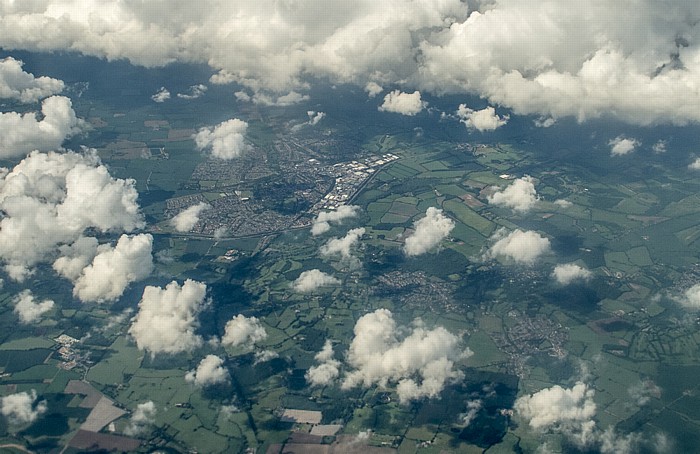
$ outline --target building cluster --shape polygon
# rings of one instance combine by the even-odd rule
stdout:
[[[62,334],[54,340],[59,346],[57,353],[61,360],[57,366],[62,369],[70,370],[79,365],[81,361],[85,359],[83,355],[73,347],[79,342],[79,340],[65,334]]]

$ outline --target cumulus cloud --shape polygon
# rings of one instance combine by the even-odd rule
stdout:
[[[628,154],[633,152],[642,143],[635,139],[627,138],[623,136],[619,136],[614,139],[610,140],[608,144],[611,149],[611,156],[619,156]]]
[[[14,299],[15,306],[14,311],[19,317],[21,323],[26,324],[30,324],[39,321],[43,314],[53,309],[54,305],[54,301],[47,299],[40,302],[36,301],[34,296],[30,290],[24,290],[17,295]]]
[[[234,118],[223,122],[212,128],[201,128],[194,136],[196,146],[199,150],[210,149],[213,157],[224,160],[230,160],[238,157],[245,152],[250,150],[251,146],[245,142],[245,134],[249,125],[244,121]]]
[[[486,258],[504,257],[520,264],[533,265],[538,258],[551,251],[550,240],[533,231],[523,231],[518,229],[506,235],[504,229],[500,229],[490,238],[495,241],[486,254]]]
[[[407,402],[415,399],[437,397],[447,383],[463,377],[462,373],[455,369],[455,362],[471,354],[470,350],[462,348],[460,339],[442,327],[426,329],[419,320],[415,321],[412,327],[397,327],[391,312],[386,309],[380,309],[360,317],[354,328],[354,337],[350,345],[347,356],[347,363],[351,370],[345,375],[341,387],[346,390],[358,386],[368,387],[377,384],[384,387],[390,383],[397,383],[396,389],[401,402]]]
[[[343,219],[357,217],[360,207],[352,205],[341,205],[335,211],[320,212],[313,221],[311,232],[313,236],[317,236],[330,230],[331,226],[331,223],[341,224]]]
[[[308,111],[307,114],[309,118],[308,124],[312,126],[314,126],[318,124],[326,115],[324,112]]]
[[[700,158],[696,158],[691,164],[689,164],[688,168],[692,170],[700,170]]]
[[[319,364],[309,368],[305,375],[306,380],[313,386],[325,386],[334,382],[339,375],[341,362],[335,359],[334,360],[334,355],[332,343],[330,340],[326,340],[322,349],[322,350],[315,355],[315,359]]]
[[[183,93],[177,93],[177,97],[188,100],[196,99],[204,95],[208,88],[206,85],[200,84],[195,85],[191,85],[187,91]]]
[[[158,103],[162,103],[171,98],[171,94],[165,87],[161,87],[155,94],[151,96],[151,98],[154,102]]]
[[[198,221],[201,213],[206,210],[211,209],[211,205],[205,202],[201,202],[187,208],[179,213],[170,220],[171,225],[179,232],[187,232],[191,231]]]
[[[592,272],[585,268],[573,263],[567,264],[560,264],[556,266],[553,271],[552,276],[560,285],[567,285],[578,280],[589,280],[592,276]]]
[[[202,359],[196,369],[188,372],[184,377],[187,382],[199,387],[204,387],[217,384],[226,383],[229,381],[230,377],[228,370],[223,365],[225,360],[215,355],[208,355]]]
[[[464,104],[460,104],[456,113],[461,122],[469,129],[474,129],[481,132],[488,131],[492,131],[506,124],[509,119],[508,115],[501,117],[497,115],[494,108],[489,106],[481,110],[474,110],[469,108]]]
[[[394,90],[386,95],[382,105],[377,108],[381,111],[391,112],[409,116],[414,116],[423,110],[427,106],[427,102],[421,100],[421,94],[418,90],[411,93],[405,93],[399,90]]]
[[[105,7],[101,2],[8,2],[2,6],[0,48],[46,51],[69,50],[112,60],[125,58],[136,64],[159,66],[175,61],[205,63],[220,73],[211,82],[240,84],[253,92],[285,93],[308,89],[307,75],[337,83],[353,83],[363,86],[368,80],[434,93],[469,93],[522,114],[535,114],[556,119],[570,115],[581,121],[606,115],[638,124],[699,122],[697,82],[700,66],[697,62],[696,22],[700,9],[694,2],[682,2],[669,9],[664,2],[642,0],[632,9],[600,0],[573,5],[566,0],[548,2],[499,0],[467,3],[460,0],[400,2],[360,2],[324,9],[319,1],[301,2],[204,0],[196,5],[180,2],[164,14],[159,3],[119,2]],[[645,30],[643,37],[628,30]]]
[[[272,350],[264,350],[255,352],[254,357],[254,366],[261,363],[266,362],[279,357],[278,353]]]
[[[354,263],[358,260],[351,255],[353,249],[365,232],[365,228],[356,228],[348,231],[344,237],[331,239],[320,248],[320,253],[324,256],[328,256],[339,255],[343,261]]]
[[[98,302],[113,301],[119,298],[130,283],[142,280],[149,276],[153,270],[152,249],[153,237],[149,234],[142,234],[130,236],[125,234],[119,238],[116,246],[104,245],[99,246],[91,264],[87,265],[76,279],[73,294],[84,302],[94,301]]]
[[[302,272],[292,285],[294,290],[301,293],[307,293],[312,292],[321,287],[325,286],[340,285],[340,280],[332,276],[317,269],[313,269]]]
[[[295,91],[291,91],[283,95],[278,96],[265,92],[258,91],[251,95],[244,91],[239,91],[234,94],[237,100],[244,102],[251,102],[254,104],[265,106],[280,107],[285,107],[301,103],[310,99],[309,95],[304,95]]]
[[[221,343],[225,346],[229,346],[233,347],[242,346],[246,348],[251,348],[259,342],[267,338],[267,332],[260,322],[256,317],[246,317],[240,314],[227,322],[224,335],[221,339]]]
[[[415,256],[423,254],[431,250],[440,244],[449,234],[456,224],[453,221],[442,214],[442,210],[434,207],[429,207],[426,211],[426,216],[414,222],[414,232],[406,238],[403,249],[406,255],[411,256]]]
[[[85,126],[85,122],[77,118],[73,109],[70,99],[62,96],[52,96],[42,101],[41,114],[42,118],[38,120],[38,115],[35,111],[22,114],[15,112],[0,113],[0,129],[3,133],[0,137],[0,158],[4,159],[22,156],[34,150],[47,151],[60,148],[64,140],[80,132]]]
[[[700,309],[700,284],[695,284],[686,290],[683,295],[679,300],[682,305],[690,309]]]
[[[373,98],[375,97],[383,91],[383,87],[382,87],[378,84],[375,82],[370,81],[366,84],[364,89],[367,93],[369,98]]]
[[[536,127],[543,128],[548,128],[552,126],[556,123],[556,120],[550,117],[542,117],[533,121]]]
[[[23,280],[32,270],[35,265],[42,262],[52,263],[64,253],[79,260],[70,263],[66,260],[57,266],[74,277],[81,264],[86,265],[93,257],[84,258],[97,248],[97,240],[81,239],[88,229],[103,233],[132,231],[145,225],[137,203],[138,194],[134,186],[136,181],[112,178],[106,168],[102,165],[94,152],[89,151],[82,154],[70,152],[61,154],[53,152],[45,153],[33,152],[8,172],[0,176],[0,209],[5,214],[0,223],[0,259],[4,262],[6,270],[14,280]]]
[[[21,392],[0,397],[0,411],[7,419],[10,423],[18,425],[31,423],[37,420],[39,416],[47,411],[46,401],[36,402],[37,398],[36,392],[33,388],[30,392]]]
[[[652,150],[654,153],[661,154],[665,153],[667,151],[668,141],[664,140],[659,140],[652,146]]]
[[[658,399],[661,395],[661,388],[653,381],[649,379],[643,380],[627,389],[628,393],[637,406],[643,406],[647,404],[654,398]]]
[[[573,204],[573,203],[565,199],[558,199],[553,202],[553,203],[559,207],[562,208],[568,208],[574,205]]]
[[[165,288],[150,286],[145,287],[142,297],[138,305],[140,310],[133,319],[128,333],[134,338],[139,349],[148,351],[153,355],[160,353],[174,354],[193,350],[202,344],[202,338],[194,332],[199,326],[198,315],[205,304],[206,284],[187,279],[181,287],[175,280],[168,284]]]
[[[60,93],[64,89],[64,85],[63,81],[44,76],[36,78],[33,74],[25,72],[22,68],[24,63],[11,57],[0,60],[0,98],[13,99],[25,103],[33,103],[38,101],[43,98]]]
[[[157,409],[153,401],[149,401],[138,404],[131,417],[129,425],[124,430],[125,435],[130,436],[137,436],[145,433],[148,427],[149,426],[155,423],[155,417],[157,413]]]
[[[495,205],[504,206],[519,212],[526,212],[533,208],[538,199],[534,184],[534,179],[528,175],[522,178],[514,180],[512,184],[488,197],[488,202]]]
[[[520,417],[528,421],[529,426],[536,430],[544,430],[558,425],[581,424],[592,420],[596,412],[596,405],[593,399],[595,391],[589,388],[587,384],[579,381],[571,388],[563,388],[557,385],[542,390],[530,395],[525,395],[517,399],[514,406]]]

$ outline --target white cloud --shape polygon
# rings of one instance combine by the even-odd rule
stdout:
[[[341,259],[354,264],[358,260],[352,256],[352,251],[354,247],[365,233],[365,228],[356,228],[348,231],[344,237],[330,239],[325,245],[321,246],[320,251],[321,255],[326,256],[340,255]]]
[[[559,207],[564,209],[573,206],[573,203],[565,199],[558,199],[553,202],[553,203]]]
[[[161,87],[155,94],[151,96],[151,98],[154,102],[158,103],[162,103],[171,98],[171,94],[165,87]]]
[[[661,388],[649,379],[642,380],[638,383],[628,388],[628,393],[637,405],[641,407],[649,403],[652,398],[660,399],[661,393]]]
[[[652,151],[655,153],[660,154],[664,153],[667,151],[668,141],[664,140],[658,140],[652,147]]]
[[[552,126],[556,123],[556,120],[550,117],[542,117],[533,121],[536,127],[543,128],[548,128]]]
[[[46,153],[33,152],[13,168],[10,172],[0,176],[0,208],[5,215],[0,222],[0,258],[4,262],[6,271],[16,280],[24,279],[36,264],[43,262],[53,263],[62,253],[73,258],[77,257],[83,262],[59,262],[57,271],[75,276],[81,263],[87,264],[91,257],[85,259],[84,255],[96,250],[97,241],[81,239],[87,230],[92,229],[102,233],[132,231],[145,225],[136,200],[138,196],[134,180],[113,179],[92,150],[81,154],[70,152],[61,154],[52,152]]]
[[[179,3],[163,15],[161,3],[119,2],[105,6],[103,2],[92,0],[80,2],[5,2],[0,17],[0,48],[46,51],[69,50],[112,60],[125,59],[151,67],[177,61],[209,64],[218,73],[212,83],[235,82],[254,92],[284,93],[307,89],[306,75],[336,83],[353,83],[363,86],[368,80],[434,93],[468,93],[513,110],[516,114],[535,114],[556,119],[570,115],[579,120],[608,116],[639,124],[698,122],[700,117],[697,83],[700,67],[693,18],[700,14],[696,2],[681,2],[670,8],[664,2],[642,0],[632,9],[603,0],[574,4],[569,0],[464,2],[459,0],[427,1],[353,2],[329,8],[318,0],[303,2],[202,0],[196,4]]]
[[[472,400],[467,402],[467,411],[459,415],[460,422],[466,427],[470,425],[476,417],[478,413],[481,409],[484,403],[478,399],[476,400]]]
[[[312,292],[321,287],[326,286],[340,285],[340,280],[332,276],[317,269],[313,269],[302,272],[292,285],[294,290],[301,293],[307,293]]]
[[[187,232],[191,231],[199,220],[200,215],[203,211],[211,209],[211,205],[205,202],[201,202],[187,208],[179,213],[170,220],[171,225],[179,232]]]
[[[47,299],[41,302],[37,302],[32,294],[31,290],[24,290],[17,295],[14,299],[15,306],[14,311],[19,317],[21,323],[26,324],[30,324],[39,321],[43,314],[53,309],[54,305],[54,301]]]
[[[119,239],[115,247],[108,245],[102,245],[97,248],[97,253],[91,263],[82,270],[80,276],[76,279],[73,294],[83,302],[94,301],[98,302],[113,301],[119,298],[130,283],[142,280],[149,276],[153,270],[152,249],[153,237],[149,234],[140,234],[131,236],[124,234]]]
[[[550,240],[533,231],[523,231],[518,229],[505,236],[505,230],[501,229],[493,235],[491,239],[496,241],[486,253],[486,258],[504,257],[518,263],[529,265],[533,265],[539,257],[551,251]]]
[[[318,124],[326,115],[324,112],[308,111],[307,114],[309,118],[308,124],[312,126],[314,126]]]
[[[261,363],[266,362],[279,357],[278,353],[272,350],[264,350],[255,352],[254,357],[254,366]]]
[[[628,138],[621,136],[619,136],[614,139],[609,141],[608,145],[611,147],[611,156],[619,156],[628,154],[634,151],[642,143],[634,139]]]
[[[409,116],[413,116],[419,113],[427,106],[427,102],[421,101],[421,94],[418,90],[411,93],[405,93],[398,90],[394,90],[386,95],[383,104],[377,108],[381,111],[391,112]]]
[[[184,93],[177,93],[177,97],[188,100],[196,99],[204,95],[204,94],[208,89],[207,85],[200,84],[190,86],[188,90]]]
[[[201,128],[194,136],[196,147],[200,150],[211,148],[211,152],[213,157],[224,160],[235,159],[252,148],[245,141],[245,134],[249,125],[244,121],[234,118],[223,122],[213,128]]]
[[[345,376],[342,383],[342,388],[347,389],[359,386],[367,387],[377,384],[383,388],[390,383],[397,383],[397,392],[401,402],[428,397],[437,397],[447,383],[463,377],[462,373],[454,367],[456,361],[471,354],[470,350],[462,348],[460,338],[441,327],[428,330],[417,319],[411,328],[397,327],[391,312],[386,309],[380,309],[360,317],[354,328],[354,337],[350,345],[347,356],[347,365],[352,368]]]
[[[45,401],[36,403],[37,396],[36,392],[33,388],[30,392],[21,392],[0,397],[0,411],[7,419],[10,423],[18,425],[32,423],[42,414],[46,412],[47,406]]]
[[[334,355],[332,343],[330,340],[326,340],[322,349],[322,350],[315,355],[315,359],[319,364],[309,368],[305,375],[306,380],[313,386],[325,386],[334,382],[339,375],[341,362],[335,359],[334,360]]]
[[[222,345],[234,347],[241,346],[251,349],[254,345],[267,338],[267,332],[260,322],[256,317],[246,317],[240,314],[227,322],[224,335],[221,339]]]
[[[506,124],[509,119],[508,115],[501,117],[497,115],[494,108],[490,106],[478,111],[469,108],[464,104],[460,104],[456,113],[462,123],[469,129],[474,129],[481,132],[486,131],[492,131]]]
[[[499,191],[488,197],[488,202],[492,204],[507,207],[519,212],[526,212],[533,208],[538,199],[534,184],[534,179],[529,176],[524,176],[523,178],[517,179],[511,184],[503,190]]]
[[[352,205],[341,205],[335,211],[320,212],[313,221],[311,232],[313,236],[317,236],[330,230],[331,223],[341,224],[343,219],[357,217],[360,207]]]
[[[596,405],[593,399],[595,391],[589,388],[587,384],[579,381],[571,388],[563,388],[557,385],[542,390],[530,395],[524,395],[517,399],[514,406],[520,417],[528,421],[530,427],[536,430],[545,430],[554,426],[567,425],[571,424],[578,425],[592,420],[596,412]]]
[[[157,409],[153,401],[147,401],[137,405],[130,419],[130,423],[124,430],[125,435],[130,436],[137,436],[146,432],[147,427],[155,423],[155,417],[157,413]]]
[[[406,238],[403,249],[406,255],[411,256],[415,256],[423,254],[431,250],[440,244],[449,234],[456,224],[453,221],[442,214],[442,210],[434,207],[429,207],[426,211],[426,216],[414,222],[414,232]]]
[[[153,286],[146,286],[139,304],[139,311],[132,321],[129,333],[134,338],[139,349],[148,351],[153,355],[160,353],[172,354],[194,350],[202,344],[202,338],[194,332],[199,326],[198,315],[205,303],[206,289],[206,284],[187,279],[181,287],[176,281],[172,281],[164,289]]]
[[[0,113],[0,129],[3,133],[0,137],[0,158],[5,159],[21,156],[35,150],[46,151],[60,148],[64,140],[80,132],[85,126],[85,122],[77,118],[73,110],[71,100],[62,96],[52,96],[42,101],[41,114],[43,118],[39,120],[36,112],[29,112],[22,114],[15,112]]]
[[[684,306],[691,309],[700,309],[700,284],[695,284],[689,288],[684,292],[683,297],[679,299],[680,303]]]
[[[691,164],[689,164],[688,168],[692,170],[700,170],[700,158],[696,158]]]
[[[369,81],[365,86],[364,90],[368,93],[368,97],[370,98],[374,98],[375,97],[383,91],[383,87],[382,87],[378,84],[375,82]]]
[[[33,103],[38,101],[43,98],[60,93],[64,89],[64,85],[63,81],[44,76],[36,78],[33,74],[25,72],[22,68],[24,63],[11,57],[0,60],[0,98],[14,99],[23,103]]]
[[[301,103],[310,99],[309,95],[304,95],[295,91],[291,91],[288,93],[279,96],[264,92],[261,91],[255,92],[251,95],[244,91],[239,91],[234,94],[238,101],[245,102],[252,102],[258,105],[280,107],[285,107]]]
[[[196,369],[197,370],[190,371],[185,375],[185,379],[187,382],[199,387],[204,387],[216,384],[226,383],[229,381],[230,377],[228,370],[223,367],[224,361],[223,359],[215,355],[208,355],[202,359]]]
[[[592,276],[592,272],[589,270],[573,263],[567,264],[560,264],[555,267],[552,274],[553,278],[561,285],[567,285],[578,280],[589,280]]]

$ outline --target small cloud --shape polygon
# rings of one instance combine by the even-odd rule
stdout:
[[[661,388],[649,379],[643,380],[627,389],[628,393],[632,399],[633,399],[637,406],[643,406],[648,404],[652,398],[660,399],[661,395]]]
[[[368,93],[368,97],[370,98],[374,98],[375,97],[383,91],[383,87],[382,87],[378,84],[375,82],[369,81],[365,86],[364,90]]]
[[[245,141],[245,134],[249,125],[244,121],[234,118],[223,122],[212,128],[202,128],[193,136],[197,150],[211,149],[211,155],[216,158],[224,160],[235,159],[252,148]]]
[[[314,126],[318,124],[323,118],[327,115],[323,112],[308,111],[307,114],[309,118],[308,124],[312,126]]]
[[[203,84],[191,85],[188,90],[184,93],[178,93],[176,97],[188,100],[196,99],[204,95],[209,88]]]
[[[659,154],[665,153],[667,150],[668,141],[664,140],[658,140],[652,147],[653,152]]]
[[[320,364],[315,366],[310,367],[305,375],[306,380],[313,386],[325,386],[334,382],[339,375],[340,361],[334,359],[334,355],[332,343],[330,340],[326,340],[322,349],[322,350],[315,355],[315,360]]]
[[[550,240],[533,231],[523,231],[518,229],[505,236],[505,229],[500,229],[490,238],[496,241],[487,252],[485,257],[489,258],[504,257],[520,264],[533,265],[539,257],[551,251]]]
[[[489,203],[510,208],[518,212],[528,212],[536,203],[538,199],[534,184],[533,177],[526,176],[522,178],[514,180],[513,183],[504,189],[493,194],[487,198]]]
[[[251,348],[259,342],[267,338],[267,334],[265,329],[256,317],[246,317],[239,314],[227,322],[225,329],[225,333],[220,342],[225,346],[229,346],[233,347],[242,346],[246,348]]]
[[[360,208],[359,206],[347,205],[341,205],[336,210],[327,212],[320,212],[313,221],[311,232],[313,236],[317,236],[330,230],[330,224],[335,223],[340,224],[344,219],[349,218],[356,217]]]
[[[692,170],[700,170],[700,158],[696,158],[691,164],[689,164],[688,168]]]
[[[589,280],[592,276],[592,272],[580,266],[573,263],[561,264],[556,266],[553,271],[552,276],[560,285],[567,285],[578,280]]]
[[[151,96],[151,98],[154,102],[158,103],[162,103],[171,98],[171,94],[165,87],[161,87],[155,94]]]
[[[31,291],[27,289],[18,294],[14,299],[15,306],[14,311],[19,317],[20,322],[24,324],[29,324],[37,322],[41,319],[43,314],[52,310],[54,306],[54,301],[48,299],[41,302],[36,301]]]
[[[137,436],[145,433],[148,427],[149,426],[155,423],[155,417],[157,413],[157,409],[153,401],[148,401],[138,404],[131,417],[129,425],[124,429],[124,434],[128,436]]]
[[[556,123],[555,119],[551,117],[542,117],[533,121],[536,127],[543,128],[548,128],[552,126]]]
[[[635,151],[636,147],[640,146],[642,144],[638,140],[624,137],[625,136],[619,136],[614,139],[609,141],[608,145],[611,147],[611,156],[619,156],[628,154]]]
[[[149,276],[153,270],[152,250],[153,238],[150,234],[127,235],[123,234],[114,247],[108,244],[99,246],[91,263],[85,267],[74,282],[73,294],[83,302],[94,302],[115,301],[123,294],[129,284],[142,280]]]
[[[358,386],[368,387],[376,384],[385,388],[389,382],[396,383],[396,390],[402,404],[412,400],[437,397],[447,383],[463,378],[463,373],[455,368],[455,362],[471,355],[471,351],[461,345],[460,338],[441,327],[427,330],[419,319],[415,320],[412,327],[397,327],[391,312],[386,309],[380,309],[360,317],[354,328],[354,336],[347,354],[347,365],[352,368],[344,377],[341,387],[346,390]],[[321,351],[321,358],[328,358],[327,352]]]
[[[263,351],[256,352],[254,356],[254,366],[261,363],[266,362],[279,357],[278,353],[272,350],[261,350]]]
[[[197,316],[205,304],[206,284],[189,279],[181,286],[174,280],[164,288],[153,286],[146,286],[139,304],[139,311],[132,321],[129,333],[134,339],[139,349],[148,351],[153,355],[160,353],[173,354],[192,351],[202,344],[202,338],[194,332],[199,326]]]
[[[563,199],[557,199],[559,200],[555,200],[553,203],[559,207],[564,209],[573,206],[573,203],[567,200]]]
[[[190,232],[199,221],[200,214],[203,212],[212,208],[210,204],[204,202],[200,202],[187,208],[179,213],[170,220],[171,225],[179,232]]]
[[[37,420],[39,416],[47,411],[47,405],[45,401],[37,402],[37,392],[33,389],[29,392],[21,392],[0,397],[0,411],[7,419],[11,424],[20,425],[31,423]]]
[[[391,112],[409,116],[414,116],[423,110],[427,106],[427,102],[421,101],[421,94],[418,90],[411,93],[405,93],[398,90],[394,90],[386,95],[383,104],[377,109],[381,111]]]
[[[700,309],[700,284],[695,284],[686,290],[683,295],[679,300],[680,303],[687,308],[691,309],[696,310]]]
[[[202,359],[196,369],[188,372],[185,376],[185,381],[199,387],[204,387],[217,384],[228,383],[230,376],[228,370],[223,367],[224,360],[216,355],[208,355]]]
[[[286,107],[310,100],[310,96],[301,94],[295,91],[291,91],[285,95],[277,96],[261,92],[256,92],[252,95],[251,95],[244,91],[239,91],[234,94],[238,101],[243,102],[251,102],[258,105],[278,107]]]
[[[414,232],[406,238],[403,250],[407,256],[416,256],[426,253],[439,245],[449,234],[455,225],[454,221],[443,215],[442,210],[434,207],[429,207],[426,211],[426,216],[414,222]]]
[[[571,388],[563,388],[557,385],[542,390],[530,395],[524,395],[516,400],[514,408],[521,417],[528,421],[529,426],[536,430],[544,430],[554,426],[571,425],[580,425],[592,421],[596,411],[596,405],[593,399],[595,391],[589,388],[587,384],[579,381]]]
[[[330,239],[325,245],[321,246],[320,251],[321,255],[328,257],[328,256],[339,255],[343,261],[347,262],[354,266],[359,265],[356,258],[352,256],[352,251],[354,247],[365,233],[365,228],[356,228],[351,230],[343,237]]]
[[[497,116],[494,108],[490,106],[478,111],[468,108],[465,103],[460,105],[456,113],[462,123],[469,129],[474,129],[481,132],[488,131],[492,131],[506,124],[510,118],[507,114],[502,117]]]
[[[300,293],[310,293],[321,287],[325,286],[340,285],[340,280],[317,269],[312,269],[301,273],[299,277],[292,284],[294,290]]]

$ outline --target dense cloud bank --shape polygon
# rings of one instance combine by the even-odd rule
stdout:
[[[575,4],[567,0],[485,0],[397,1],[337,3],[330,9],[320,0],[302,2],[206,0],[198,3],[157,1],[145,2],[50,1],[20,2],[6,0],[0,3],[0,46],[7,49],[50,50],[72,50],[113,60],[125,58],[138,65],[157,66],[176,61],[207,63],[217,72],[212,83],[236,82],[247,88],[239,96],[258,103],[280,105],[305,99],[306,75],[329,78],[333,82],[351,82],[366,89],[371,96],[400,87],[400,93],[471,93],[521,114],[537,114],[550,120],[569,115],[581,120],[607,114],[635,123],[671,122],[679,124],[700,121],[698,79],[700,75],[699,4],[695,2],[622,1],[614,4],[601,0]]]

